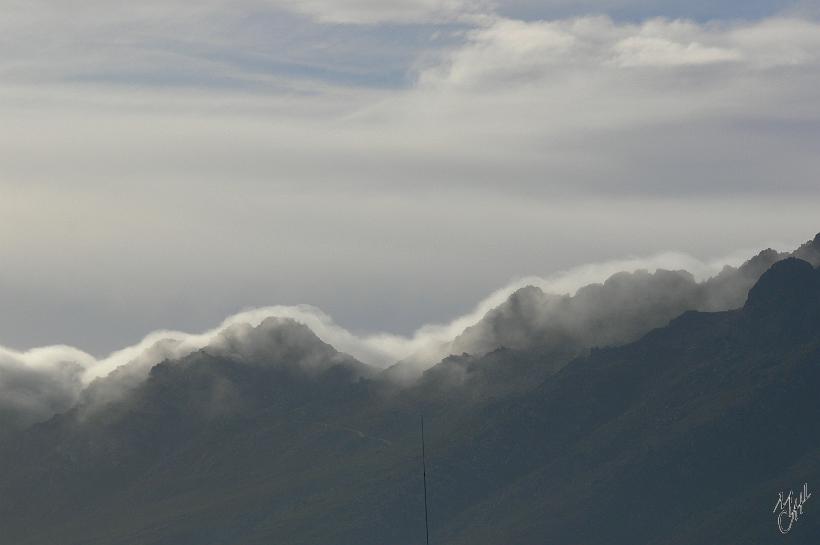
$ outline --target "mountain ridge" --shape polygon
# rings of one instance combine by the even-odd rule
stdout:
[[[683,543],[762,543],[778,535],[770,510],[778,490],[820,478],[820,438],[816,422],[820,402],[813,394],[820,385],[820,272],[807,262],[792,257],[774,262],[757,280],[740,308],[715,312],[689,310],[632,342],[612,347],[593,347],[580,355],[548,348],[498,348],[486,354],[450,356],[428,370],[413,384],[401,385],[322,342],[308,328],[289,320],[228,329],[223,340],[178,360],[161,362],[134,390],[87,415],[75,409],[22,432],[0,445],[0,544],[19,545],[206,545],[271,543],[354,545],[411,544],[423,538],[424,525],[418,468],[418,415],[426,415],[431,521],[434,540],[456,544],[545,543],[600,545]],[[807,516],[796,525],[792,537],[802,543],[820,530],[820,518]],[[283,347],[277,336],[292,333]]]

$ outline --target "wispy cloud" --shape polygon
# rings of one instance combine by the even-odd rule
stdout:
[[[429,324],[419,328],[411,337],[385,332],[357,334],[336,323],[331,317],[319,309],[308,305],[267,307],[248,310],[228,317],[218,326],[198,334],[161,330],[149,334],[139,342],[98,359],[83,351],[69,346],[50,346],[21,352],[0,347],[0,414],[15,422],[24,424],[45,419],[72,406],[86,386],[118,369],[127,369],[126,377],[130,385],[140,382],[153,366],[165,360],[175,360],[210,345],[222,343],[225,333],[240,325],[257,326],[270,317],[287,318],[306,325],[323,341],[365,363],[381,368],[410,357],[422,368],[432,365],[448,354],[449,342],[507,299],[513,292],[524,286],[534,285],[549,293],[574,293],[577,289],[590,283],[601,282],[616,272],[643,269],[688,269],[702,279],[716,273],[726,264],[740,262],[740,254],[709,262],[703,262],[685,254],[666,253],[646,258],[637,258],[587,265],[546,277],[530,277],[518,279],[497,290],[478,303],[472,311],[443,324]]]
[[[288,9],[310,15],[322,22],[337,23],[371,24],[388,22],[409,23],[436,23],[456,21],[486,14],[492,10],[494,3],[487,0],[314,0],[278,0],[279,4]]]

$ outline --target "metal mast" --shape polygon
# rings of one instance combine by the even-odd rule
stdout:
[[[424,420],[422,414],[420,418],[421,424],[421,435],[422,453],[423,473],[424,495],[425,521],[425,528],[426,544],[429,545],[429,535],[428,512],[427,492],[426,471],[425,445],[424,440]]]

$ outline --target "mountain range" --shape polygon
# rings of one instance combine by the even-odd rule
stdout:
[[[812,543],[820,537],[820,518],[810,497],[787,535],[780,534],[773,508],[780,492],[820,483],[820,234],[793,252],[762,251],[738,268],[729,267],[702,283],[684,271],[620,273],[571,295],[548,294],[535,287],[524,287],[440,349],[447,355],[421,373],[410,359],[381,370],[334,349],[301,323],[283,317],[229,327],[203,349],[153,365],[144,375],[123,368],[93,383],[73,406],[33,425],[9,426],[0,436],[0,545],[143,545],[292,544],[377,545],[423,543],[425,529],[419,418],[425,416],[430,543],[587,545]]]

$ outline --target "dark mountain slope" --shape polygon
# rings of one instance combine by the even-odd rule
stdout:
[[[743,310],[711,314],[690,312],[632,345],[599,351],[568,366],[528,397],[492,411],[495,415],[466,433],[473,438],[460,448],[447,453],[441,463],[465,460],[452,466],[466,480],[469,474],[503,476],[501,486],[477,505],[453,516],[446,534],[452,543],[716,543],[765,543],[779,537],[771,510],[779,491],[820,479],[820,308],[820,273],[804,262],[790,259],[777,264],[755,285]],[[806,543],[820,535],[820,517],[804,517],[789,536],[793,543]]]
[[[103,407],[82,407],[35,427],[0,448],[0,518],[3,522],[2,543],[226,543],[239,536],[248,539],[265,520],[292,509],[314,493],[310,487],[330,486],[349,477],[329,462],[343,449],[359,443],[359,432],[332,424],[336,412],[355,415],[357,404],[371,398],[360,380],[373,371],[322,342],[305,327],[289,321],[271,320],[254,329],[244,328],[241,350],[225,341],[177,361],[156,365],[147,381],[122,400]],[[302,510],[296,520],[302,520],[303,530],[316,523],[309,510]],[[375,438],[367,447],[382,445]],[[325,460],[324,472],[317,465]]]
[[[230,339],[183,359],[163,363],[129,396],[100,407],[83,407],[28,430],[0,447],[0,545],[172,545],[292,544],[375,545],[423,543],[423,508],[419,467],[418,414],[426,414],[432,538],[434,543],[595,545],[768,543],[781,538],[771,511],[779,490],[820,482],[820,273],[802,260],[789,259],[776,264],[758,280],[742,309],[716,313],[688,312],[630,345],[599,350],[559,368],[552,352],[501,349],[481,357],[461,356],[443,360],[412,387],[400,388],[328,346],[300,326],[287,321],[232,333]],[[820,517],[813,516],[812,497],[787,541],[807,545],[820,534]]]
[[[516,291],[502,304],[488,313],[476,324],[468,328],[451,343],[449,353],[459,354],[463,352],[480,355],[498,348],[556,350],[579,355],[591,347],[615,346],[636,340],[654,328],[663,326],[687,310],[720,311],[742,307],[750,289],[765,271],[778,261],[793,256],[809,262],[815,267],[820,266],[820,233],[814,239],[805,243],[792,253],[780,253],[771,249],[764,250],[738,267],[726,266],[718,275],[699,283],[687,271],[623,272],[613,275],[604,282],[583,287],[574,296],[547,294],[532,285]]]

